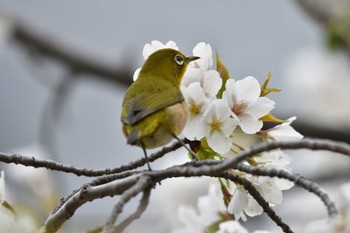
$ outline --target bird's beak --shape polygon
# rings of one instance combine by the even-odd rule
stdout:
[[[187,63],[188,63],[195,60],[200,59],[200,57],[196,56],[188,56],[190,57],[186,57],[186,59],[185,59]]]

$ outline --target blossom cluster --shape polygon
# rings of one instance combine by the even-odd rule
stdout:
[[[179,207],[178,212],[180,217],[180,221],[185,225],[181,228],[173,230],[172,233],[201,233],[205,232],[226,233],[249,233],[237,220],[232,220],[220,221],[223,216],[227,217],[226,209],[224,203],[222,194],[219,185],[212,183],[209,187],[208,194],[198,198],[197,205],[196,209],[190,206],[182,205]],[[255,231],[252,233],[270,233],[267,231]]]
[[[228,71],[221,61],[217,53],[216,60],[216,69],[213,68],[213,52],[210,45],[200,41],[193,49],[193,55],[201,58],[190,63],[186,71],[181,84],[181,89],[188,107],[189,117],[187,124],[182,132],[188,140],[201,141],[201,147],[196,153],[198,159],[224,159],[233,157],[245,148],[238,144],[236,139],[243,134],[258,138],[264,141],[277,140],[300,140],[303,136],[293,129],[290,124],[297,118],[293,117],[287,120],[281,120],[275,117],[270,112],[275,108],[275,102],[266,96],[270,93],[280,91],[277,89],[268,87],[270,79],[270,74],[264,83],[260,85],[257,79],[251,76],[238,80],[230,79]],[[262,208],[255,200],[243,187],[232,182],[221,182],[221,189],[228,197],[221,194],[222,198],[230,201],[223,206],[226,213],[233,215],[235,220],[246,220],[246,216],[255,216],[262,213]],[[290,189],[293,185],[291,182],[277,178],[255,176],[241,172],[231,171],[247,178],[271,206],[280,204],[282,200],[282,190]],[[266,168],[277,168],[289,171],[290,158],[280,150],[275,150],[267,153],[262,153],[247,161],[247,165]],[[154,52],[163,48],[172,48],[178,50],[177,43],[170,41],[164,45],[158,40],[144,46],[143,55],[145,59]],[[186,226],[186,218],[191,219],[192,223],[198,223],[197,230],[185,230],[180,232],[206,232],[198,219],[193,221],[194,213],[181,211],[180,217]],[[264,120],[276,123],[275,127],[262,131]],[[218,232],[230,232],[222,228],[226,225],[239,224],[235,222],[218,225]],[[134,79],[138,77],[139,68],[134,75]],[[245,230],[240,230],[236,232],[248,232]],[[217,210],[211,214],[217,215]],[[218,202],[212,201],[212,205]],[[200,202],[198,208],[202,208]],[[215,222],[221,221],[217,218]],[[221,219],[222,223],[227,222]]]

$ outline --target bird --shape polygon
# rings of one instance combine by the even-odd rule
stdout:
[[[182,142],[177,136],[181,133],[187,121],[188,115],[188,110],[184,98],[180,89],[181,81],[190,62],[201,58],[196,56],[186,56],[181,52],[177,50],[169,48],[165,48],[156,51],[149,56],[141,68],[138,77],[127,90],[123,100],[121,114],[122,130],[127,140],[127,144],[134,145],[142,148],[144,153],[149,170],[151,170],[148,159],[146,149],[156,148],[165,145],[175,138]]]

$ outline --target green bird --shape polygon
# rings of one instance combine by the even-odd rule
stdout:
[[[191,56],[187,57],[177,50],[167,48],[156,51],[148,57],[141,69],[137,79],[128,89],[126,93],[122,104],[121,119],[123,132],[127,139],[127,144],[135,145],[143,148],[149,169],[151,170],[148,161],[146,149],[154,148],[162,146],[168,143],[179,135],[187,122],[188,112],[183,96],[180,89],[180,85],[185,72],[190,62],[200,58],[195,56]]]

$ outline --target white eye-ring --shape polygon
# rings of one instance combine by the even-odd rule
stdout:
[[[176,54],[178,55],[175,55],[174,59],[177,64],[179,65],[183,65],[184,61],[184,59],[180,54]]]

